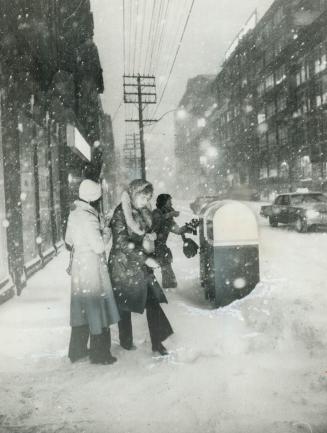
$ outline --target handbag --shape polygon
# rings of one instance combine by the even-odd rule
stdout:
[[[183,243],[183,251],[184,255],[188,258],[192,258],[193,257],[197,254],[199,247],[197,243],[190,238],[188,238],[184,235],[182,235]]]
[[[72,247],[70,251],[70,255],[68,267],[67,266],[66,270],[67,273],[70,277],[72,272],[72,267],[74,251],[74,247]]]
[[[154,233],[146,233],[143,238],[142,245],[143,250],[148,254],[153,254],[155,251],[155,246],[156,234]]]

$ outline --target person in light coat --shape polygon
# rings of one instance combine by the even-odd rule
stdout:
[[[92,363],[112,364],[117,359],[112,356],[110,351],[111,339],[109,326],[118,322],[120,318],[113,293],[110,279],[106,265],[105,246],[100,229],[100,221],[97,209],[101,195],[101,186],[97,183],[90,180],[83,180],[79,188],[79,199],[74,204],[74,208],[69,215],[65,239],[66,244],[72,249],[71,280],[71,302],[70,315],[71,335],[69,347],[69,357],[72,362],[89,355]],[[88,350],[87,345],[90,334],[90,349]]]

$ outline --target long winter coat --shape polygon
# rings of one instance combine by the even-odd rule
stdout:
[[[149,290],[149,295],[154,298],[159,302],[167,303],[167,300],[151,269],[146,266],[145,262],[148,256],[145,252],[142,246],[143,236],[131,231],[127,224],[121,203],[115,210],[110,224],[113,238],[113,244],[108,263],[114,291],[118,306],[121,310],[139,313],[144,312]]]
[[[90,205],[82,201],[75,201],[75,210],[72,210],[69,216],[65,240],[70,245],[74,248],[71,275],[71,310],[70,323],[72,327],[89,325],[91,335],[96,335],[101,334],[102,330],[110,325],[118,322],[120,318],[113,293],[111,283],[106,265],[105,254],[104,255],[105,247],[100,230],[99,217],[97,211]]]
[[[153,219],[153,230],[156,234],[157,238],[155,242],[155,259],[159,262],[161,266],[165,266],[170,265],[173,261],[173,256],[171,251],[167,244],[168,237],[171,232],[179,234],[177,229],[173,230],[176,225],[174,218],[169,216],[169,212],[164,209],[158,209],[158,208],[153,211],[152,215]]]

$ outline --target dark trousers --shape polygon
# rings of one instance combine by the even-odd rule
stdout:
[[[159,303],[151,300],[147,302],[146,308],[146,312],[149,330],[152,346],[154,348],[158,346],[158,344],[167,339],[173,332],[172,328],[166,316]],[[118,324],[119,330],[119,334],[120,342],[122,346],[128,348],[132,346],[133,342],[132,322],[131,317],[131,313],[126,311],[120,311],[121,319]]]
[[[90,335],[89,328],[86,324],[85,326],[71,327],[71,334],[69,346],[69,351],[68,356],[72,363],[89,355],[91,362],[103,362],[111,357],[110,346],[111,348],[111,334],[109,328],[103,328],[101,335]],[[90,349],[87,348],[88,342],[90,336]]]
[[[161,267],[162,279],[162,287],[165,288],[176,288],[177,286],[177,281],[171,264],[168,264]]]

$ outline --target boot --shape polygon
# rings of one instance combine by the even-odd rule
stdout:
[[[162,356],[166,356],[170,354],[169,353],[168,351],[162,343],[161,342],[155,345],[152,345],[152,351],[157,352]]]

